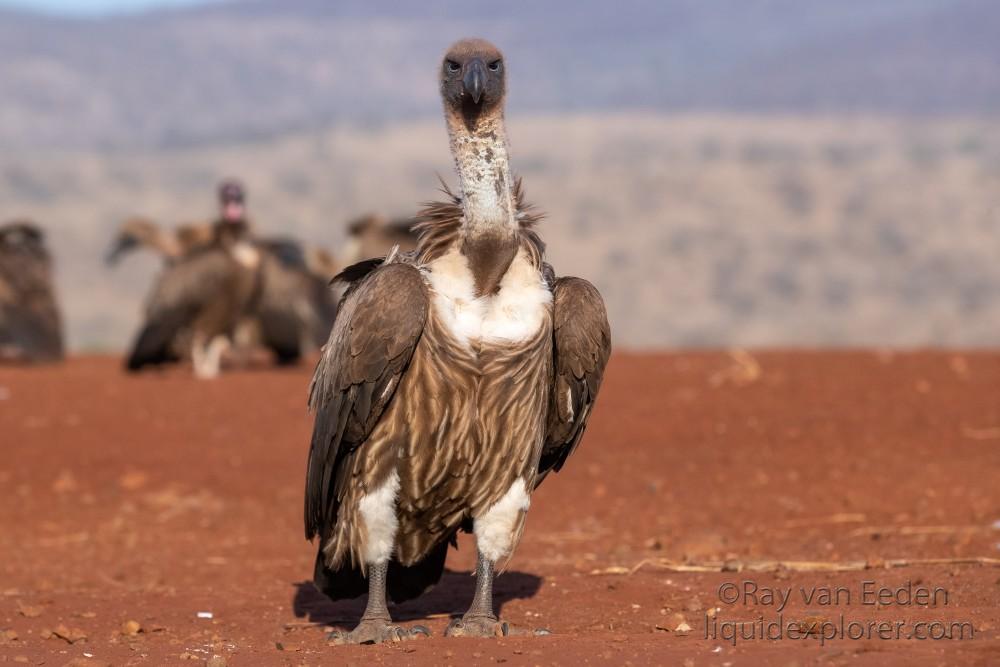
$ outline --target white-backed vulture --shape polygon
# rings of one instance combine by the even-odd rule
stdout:
[[[543,260],[544,246],[534,228],[539,217],[524,203],[519,183],[511,175],[504,122],[505,66],[501,52],[484,40],[462,40],[451,47],[440,66],[440,86],[449,136],[460,184],[459,195],[425,208],[418,221],[419,244],[415,253],[397,253],[347,269],[342,277],[351,282],[313,379],[309,400],[316,419],[306,468],[305,536],[320,539],[313,581],[331,598],[350,598],[369,592],[367,607],[356,629],[334,635],[341,642],[382,642],[426,634],[426,628],[405,629],[392,623],[385,596],[399,601],[415,597],[439,580],[449,545],[461,529],[473,531],[478,551],[476,594],[468,611],[448,627],[448,636],[494,636],[514,631],[494,614],[492,595],[493,572],[507,562],[520,538],[533,489],[552,471],[558,471],[579,442],[596,397],[610,351],[610,331],[602,298],[591,284],[579,278],[556,278]]]
[[[36,225],[25,221],[17,221],[0,226],[0,362],[44,362],[61,360],[64,356],[62,323],[53,282],[51,258],[45,246],[44,234]]]

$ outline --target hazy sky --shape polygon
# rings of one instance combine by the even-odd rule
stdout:
[[[83,15],[125,11],[135,11],[153,7],[174,6],[189,4],[196,4],[202,0],[0,0],[0,7],[10,7],[23,8],[52,13]]]

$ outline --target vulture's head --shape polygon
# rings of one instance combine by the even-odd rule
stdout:
[[[505,64],[502,53],[492,44],[485,40],[474,38],[460,40],[451,46],[446,53],[442,62],[440,74],[440,89],[446,109],[463,118],[470,127],[480,118],[501,110],[505,95]]]
[[[219,185],[217,191],[220,207],[220,217],[223,222],[237,224],[245,223],[246,209],[246,193],[242,184],[234,179],[227,179]]]
[[[29,256],[41,260],[48,261],[48,254],[46,249],[44,232],[33,223],[25,221],[17,221],[0,226],[0,252],[6,255],[14,255]]]

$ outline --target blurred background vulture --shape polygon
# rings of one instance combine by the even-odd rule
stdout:
[[[108,264],[115,264],[124,254],[143,247],[161,255],[165,265],[146,307],[146,324],[126,365],[130,371],[190,357],[200,377],[217,375],[222,353],[232,348],[235,355],[245,360],[258,347],[269,348],[278,364],[296,363],[304,352],[317,349],[327,339],[336,310],[336,297],[328,285],[337,265],[326,251],[290,239],[254,237],[245,213],[245,195],[240,185],[230,181],[219,187],[220,215],[214,224],[182,225],[170,233],[142,217],[126,221],[107,255]]]
[[[126,365],[129,370],[178,360],[183,353],[182,346],[187,346],[197,377],[212,378],[218,374],[223,352],[230,346],[239,323],[250,311],[259,290],[261,254],[248,239],[245,224],[227,223],[218,225],[211,243],[197,248],[166,266],[154,285],[146,306],[146,321],[139,333]]]
[[[36,225],[25,221],[17,221],[0,226],[0,361],[27,362],[55,361],[63,358],[63,340],[61,318],[54,290],[51,258],[45,246],[44,234]]]

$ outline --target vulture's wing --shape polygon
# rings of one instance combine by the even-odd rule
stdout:
[[[179,245],[179,253],[183,255],[199,248],[210,244],[214,237],[214,225],[210,223],[203,223],[182,223],[175,228],[175,237]]]
[[[279,363],[292,363],[299,359],[303,342],[319,347],[328,339],[336,310],[336,297],[324,279],[316,276],[310,272],[303,261],[293,262],[291,256],[282,252],[282,246],[261,245],[265,252],[261,270],[261,284],[260,297],[255,314],[260,326],[262,342],[276,354]]]
[[[350,285],[364,278],[384,263],[385,257],[378,257],[363,260],[345,267],[330,280],[330,284],[339,283]]]
[[[343,299],[328,342],[314,375],[310,390],[309,405],[316,415],[308,462],[305,496],[305,530],[307,538],[325,534],[333,525],[344,488],[343,458],[363,443],[392,399],[400,379],[407,367],[424,328],[429,304],[426,285],[418,270],[410,264],[392,263],[380,267],[352,286]]]
[[[143,243],[137,229],[155,229],[155,223],[141,218],[132,218],[123,224],[104,257],[105,265],[114,266],[118,264],[126,254],[130,254],[142,247]]]
[[[554,382],[550,400],[546,438],[539,466],[539,484],[550,471],[558,472],[581,439],[600,386],[611,349],[610,329],[604,303],[597,289],[587,281],[579,278],[565,277],[556,280],[553,287],[554,337]]]
[[[273,351],[279,364],[294,363],[299,359],[305,332],[310,325],[311,307],[306,293],[305,282],[302,272],[288,266],[281,257],[266,253],[261,264],[261,280],[260,295],[254,315],[259,325],[262,344]]]
[[[157,364],[174,359],[173,340],[185,329],[190,326],[201,311],[210,305],[226,306],[225,290],[234,288],[239,268],[231,257],[223,250],[216,248],[206,248],[197,250],[165,268],[157,279],[146,305],[146,320],[127,362],[128,370],[136,370],[147,364]]]

